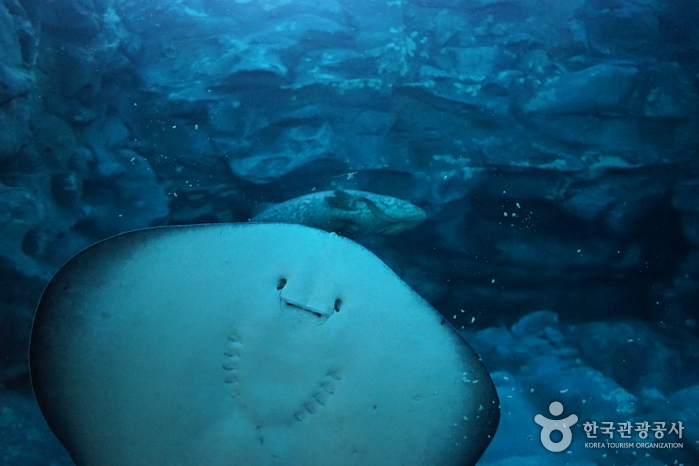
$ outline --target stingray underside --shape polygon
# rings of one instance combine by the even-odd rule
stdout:
[[[488,373],[466,342],[425,302],[369,251],[342,237],[303,226],[274,224],[224,224],[155,228],[123,234],[90,247],[68,262],[49,283],[39,305],[33,327],[30,352],[32,383],[44,417],[78,465],[345,465],[355,464],[436,465],[475,464],[493,436],[499,417],[498,399]]]

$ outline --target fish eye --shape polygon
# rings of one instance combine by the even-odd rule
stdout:
[[[342,304],[342,302],[339,298],[335,300],[334,307],[335,312],[340,312],[340,308]]]
[[[277,284],[276,289],[279,290],[283,289],[287,282],[286,279],[282,278],[280,278]]]

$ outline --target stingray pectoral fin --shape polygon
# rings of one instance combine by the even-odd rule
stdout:
[[[43,414],[78,466],[191,465],[309,465],[474,465],[490,441],[498,422],[498,398],[487,372],[469,345],[430,307],[373,254],[346,238],[298,225],[266,224],[226,224],[155,228],[124,234],[94,245],[68,262],[49,283],[40,301],[32,331],[30,354],[32,383]],[[314,310],[334,310],[321,325],[307,311],[286,312],[281,308],[285,283],[296,304]]]

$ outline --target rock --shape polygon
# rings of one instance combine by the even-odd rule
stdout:
[[[76,227],[83,233],[92,237],[105,237],[121,232],[160,224],[169,212],[168,199],[158,182],[156,176],[149,163],[141,156],[130,150],[123,149],[113,153],[97,152],[98,167],[103,167],[83,181],[83,213]]]
[[[694,385],[678,391],[671,396],[669,400],[669,413],[666,411],[658,413],[663,418],[670,418],[683,423],[684,428],[683,439],[686,435],[686,443],[697,453],[699,453],[699,416],[699,385]]]
[[[66,171],[64,172],[54,174],[51,178],[51,193],[54,199],[59,205],[67,207],[75,207],[82,196],[82,180],[79,174],[73,171]]]
[[[697,92],[696,81],[689,72],[685,70],[676,63],[659,63],[645,71],[645,87],[639,97],[638,114],[644,117],[681,119],[686,118],[696,118],[696,114],[699,107],[699,96]]]
[[[229,161],[232,171],[238,176],[254,183],[267,183],[298,170],[325,169],[333,172],[341,165],[334,155],[335,149],[332,136],[333,132],[329,125],[324,124],[317,126],[294,127],[284,128],[274,143],[274,148],[269,152]]]
[[[605,181],[599,181],[587,186],[571,187],[561,205],[571,214],[588,222],[602,222],[611,234],[622,236],[626,236],[632,233],[639,227],[639,223],[651,212],[657,209],[667,196],[667,189],[666,185],[659,176],[638,175],[632,172],[625,176],[619,175],[606,177]]]
[[[531,336],[539,335],[548,329],[556,329],[559,325],[558,315],[556,313],[549,311],[539,311],[525,316],[511,326],[511,331],[514,337],[522,339]],[[555,339],[560,340],[559,335]]]
[[[106,146],[110,148],[115,148],[123,146],[129,136],[129,130],[121,119],[114,117],[108,117],[103,120],[100,132],[102,133]]]
[[[0,126],[2,130],[0,134],[0,161],[12,159],[25,143],[30,135],[29,121],[30,115],[30,102],[27,96],[34,87],[34,74],[30,67],[34,58],[34,50],[36,43],[35,33],[28,20],[28,16],[22,7],[14,1],[7,0],[5,8],[0,8]]]
[[[532,442],[538,442],[538,438],[533,439],[529,430],[521,427],[531,424],[539,409],[530,399],[528,387],[522,386],[517,377],[509,372],[499,371],[490,374],[497,390],[500,401],[501,413],[500,423],[491,445],[486,451],[479,462],[488,465],[506,465],[516,457],[517,464],[534,466],[544,464],[539,457],[525,458],[532,453]]]
[[[36,29],[31,22],[37,18],[30,16],[23,5],[17,0],[4,0],[5,11],[3,13],[3,18],[0,22],[0,43],[2,52],[0,52],[0,62],[5,63],[11,66],[21,65],[26,71],[35,65],[37,56],[38,40]],[[10,14],[14,27],[9,27],[6,14]],[[31,13],[32,6],[27,7]]]
[[[658,16],[658,12],[663,10],[663,2],[652,0],[644,2],[635,2],[623,0],[615,3],[613,8],[606,7],[605,2],[586,2],[580,12],[587,26],[590,46],[597,52],[606,55],[621,55],[630,53],[643,54],[651,54],[658,51],[658,44],[661,34],[661,26]]]
[[[532,98],[522,105],[522,111],[526,113],[561,114],[578,114],[611,115],[625,112],[626,101],[635,87],[638,68],[632,65],[600,64],[581,71],[573,72],[550,78],[541,90]]]
[[[441,69],[448,70],[449,73],[471,82],[481,82],[493,76],[496,72],[498,63],[501,59],[501,52],[499,48],[495,46],[483,46],[481,47],[443,47],[440,52],[439,56],[435,57],[435,62],[439,64]]]
[[[4,104],[0,104],[0,127],[2,127],[2,131],[0,131],[0,161],[11,159],[17,154],[30,136],[29,119],[30,112],[28,102],[25,98],[17,97]]]
[[[28,388],[26,394],[20,394],[6,390],[0,390],[0,433],[3,443],[0,452],[0,464],[6,465],[19,464],[49,464],[57,466],[72,466],[73,462],[46,424]]]
[[[0,63],[0,103],[4,103],[18,96],[26,96],[33,87],[34,83],[34,77],[32,73],[21,68],[12,68],[4,64]]]
[[[92,0],[77,0],[73,2],[63,2],[59,0],[48,0],[42,5],[41,14],[42,24],[47,28],[68,36],[79,37],[83,39],[91,39],[96,37],[100,31],[100,24],[99,15]]]
[[[23,271],[29,276],[41,269],[39,265],[34,263],[23,251],[23,244],[28,234],[45,220],[46,212],[46,207],[42,199],[37,199],[37,194],[29,189],[21,186],[8,186],[0,183],[0,223],[1,227],[0,255],[17,269]]]

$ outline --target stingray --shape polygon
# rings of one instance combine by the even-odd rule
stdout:
[[[43,415],[77,465],[474,465],[486,448],[499,422],[499,403],[492,381],[475,352],[444,319],[373,254],[347,238],[300,225],[264,224],[221,224],[146,229],[123,234],[93,245],[69,261],[48,284],[39,304],[32,331],[30,354],[32,384]]]

